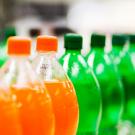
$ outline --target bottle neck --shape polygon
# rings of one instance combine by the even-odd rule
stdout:
[[[134,47],[135,49],[135,43],[129,43],[129,47]]]
[[[111,52],[115,55],[120,55],[120,53],[124,50],[125,46],[123,45],[124,46],[118,45],[112,45],[112,49]]]
[[[73,53],[80,54],[81,52],[81,50],[66,50],[67,53]]]
[[[112,48],[116,48],[120,49],[124,47],[126,45],[112,45]]]
[[[104,52],[105,48],[103,47],[93,47],[90,49],[102,52]]]
[[[66,77],[62,67],[61,66],[58,61],[56,57],[56,52],[38,52],[37,56],[34,61],[33,63],[33,67],[37,70],[36,71],[40,76],[43,80],[48,80],[46,81],[53,80],[65,80]]]
[[[10,59],[13,60],[19,61],[24,60],[22,61],[28,60],[29,56],[27,55],[21,56],[23,55],[9,55]]]
[[[112,45],[112,51],[116,53],[120,53],[118,52],[123,51],[123,49],[127,46],[123,45]],[[126,50],[127,50],[127,49],[126,48]]]
[[[40,55],[43,55],[54,56],[56,55],[56,52],[54,51],[47,51],[43,52],[36,52]]]
[[[22,68],[27,65],[24,64],[28,63],[26,64],[30,64],[29,61],[29,56],[16,56],[14,55],[10,56],[12,55],[9,56],[10,60],[9,58],[10,63],[17,66],[17,67],[22,66]]]
[[[11,76],[10,80],[11,79],[9,82],[13,79],[15,79],[15,83],[18,84],[27,84],[29,82],[35,82],[39,81],[37,79],[37,77],[31,66],[31,63],[29,61],[29,57],[28,55],[24,56],[13,55],[9,55],[10,57],[9,61],[7,63],[7,67],[6,65],[4,70],[6,71],[5,75],[6,74],[8,75],[6,76],[8,80],[8,76]],[[17,76],[16,77],[16,78],[13,77]]]
[[[56,59],[56,52],[54,51],[47,51],[45,52],[37,52],[37,56],[44,57],[44,58],[53,60]]]

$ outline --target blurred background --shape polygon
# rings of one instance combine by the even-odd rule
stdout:
[[[87,45],[89,41],[89,37],[91,32],[102,32],[108,34],[117,32],[117,33],[121,32],[128,33],[134,33],[135,29],[135,15],[134,17],[135,9],[135,0],[0,0],[0,29],[11,28],[12,33],[14,28],[17,35],[25,36],[29,36],[31,37],[39,34],[54,35],[59,36],[61,45],[62,43],[61,34],[69,32],[76,32],[81,34],[85,37],[84,40],[84,53],[87,53],[89,46]],[[1,34],[2,39],[3,34]]]

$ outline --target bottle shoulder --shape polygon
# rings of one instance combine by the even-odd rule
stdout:
[[[66,53],[68,54],[64,54],[59,60],[62,65],[68,65],[66,66],[71,67],[76,66],[81,69],[82,67],[82,69],[86,69],[89,68],[89,67],[85,58],[83,58],[85,57],[80,54]]]
[[[111,65],[112,63],[111,59],[109,55],[110,54],[108,54],[103,51],[98,51],[94,50],[90,52],[89,53],[86,57],[87,62],[89,66],[93,68],[98,65],[100,64],[104,64],[104,66],[107,65]]]
[[[60,60],[62,65],[64,69],[75,86],[80,84],[82,87],[82,85],[86,86],[89,90],[90,89],[92,88],[96,90],[94,91],[100,90],[99,84],[93,71],[92,68],[89,67],[85,58],[80,54],[73,55],[72,53],[72,55],[68,54],[64,54],[61,58]]]
[[[42,55],[44,56],[39,56],[35,57],[35,59],[33,61],[32,65],[37,74],[41,77],[39,78],[42,78],[42,80],[45,80],[49,81],[54,80],[59,81],[68,80],[68,78],[66,74],[58,60],[57,61],[56,57],[51,56],[53,55],[48,56],[46,55]]]
[[[95,75],[96,73],[96,76],[100,77],[99,76],[102,78],[103,76],[103,78],[107,78],[109,77],[110,79],[110,75],[113,79],[117,80],[118,76],[117,78],[118,74],[117,67],[115,66],[110,56],[108,55],[110,54],[104,53],[106,52],[102,53],[93,51],[93,52],[90,53],[88,58],[87,61],[89,65],[94,71]]]
[[[71,80],[76,82],[76,80],[88,81],[94,84],[96,83],[96,79],[92,69],[89,67],[85,59],[81,54],[77,55],[74,55],[66,54],[60,59],[64,62],[61,63],[64,69],[64,71],[65,69],[68,75],[71,79]]]
[[[39,78],[36,75],[36,74],[33,69],[28,59],[27,60],[25,59],[18,58],[12,59],[10,58],[5,64],[2,68],[1,71],[0,79],[1,81],[1,85],[2,83],[8,86],[12,85],[13,84],[19,84],[19,85],[35,82],[40,82]]]

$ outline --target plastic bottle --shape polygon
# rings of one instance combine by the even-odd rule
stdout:
[[[8,59],[8,57],[6,53],[7,47],[7,41],[8,37],[12,36],[16,36],[16,32],[14,27],[6,27],[6,28],[1,30],[0,33],[0,66],[1,68]]]
[[[28,58],[30,54],[30,48],[31,40],[28,38],[16,37],[12,37],[8,39],[8,54],[10,58],[6,65],[2,71],[0,75],[0,109],[0,133],[3,135],[54,135],[54,114],[53,112],[51,99],[47,91],[44,86],[37,77],[35,72],[33,70],[28,60]],[[15,133],[18,129],[17,125],[14,125],[14,117],[18,117],[15,120],[19,122],[21,133]],[[17,109],[18,114],[17,116],[16,111],[15,109]],[[12,110],[12,109],[14,106],[14,110]],[[10,99],[9,97],[8,95],[10,95]]]
[[[121,76],[125,92],[125,100],[123,117],[123,121],[129,125],[135,125],[135,107],[135,76],[135,69],[131,60],[131,59],[130,55],[128,51],[124,49],[126,47],[127,37],[123,35],[114,34],[113,36],[112,34],[112,49],[111,54],[114,62],[117,66],[119,70],[119,72]]]
[[[83,135],[85,134],[92,135],[90,134],[94,135],[98,133],[98,129],[101,116],[101,100],[100,89],[97,81],[92,71],[89,67],[84,58],[81,54],[82,44],[82,38],[80,35],[74,34],[66,34],[64,37],[64,46],[66,50],[65,54],[61,57],[60,62],[67,73],[69,77],[73,83],[75,88],[78,99],[80,113],[79,114],[79,125],[77,133],[77,135]]]
[[[5,62],[5,43],[6,45],[4,38],[4,31],[2,30],[0,30],[0,68]]]
[[[105,35],[96,34],[92,34],[91,39],[91,50],[86,57],[88,64],[92,69],[93,67],[94,73],[95,73],[98,80],[101,88],[102,102],[102,114],[101,123],[99,129],[99,135],[116,135],[118,134],[118,130],[117,127],[121,119],[123,108],[124,102],[124,91],[118,74],[116,68],[109,57],[104,51],[105,43]]]
[[[134,69],[135,69],[135,35],[134,34],[130,34],[132,35],[129,35],[129,47],[128,51],[130,55],[131,59]]]
[[[55,56],[55,55],[57,51],[58,44],[58,40],[56,37],[50,36],[38,36],[36,50],[38,54],[37,55],[33,61],[33,65],[37,73],[44,81],[45,84],[47,88],[52,99],[54,112],[55,112],[55,124],[56,126],[55,131],[55,135],[75,135],[78,125],[79,112],[77,99],[75,91],[73,86],[71,82],[64,71],[62,67],[58,62]]]

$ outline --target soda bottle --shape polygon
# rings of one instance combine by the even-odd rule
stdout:
[[[106,54],[104,50],[105,44],[105,39],[106,39],[105,35],[97,34],[92,34],[91,39],[91,50],[86,57],[88,64],[92,69],[93,67],[94,73],[95,73],[98,80],[101,88],[102,102],[102,116],[100,125],[99,130],[99,135],[117,135],[118,133],[117,127],[121,118],[123,109],[124,93],[124,91],[118,74],[116,68],[109,57],[108,54]]]
[[[130,34],[132,35],[129,35],[129,47],[128,51],[131,58],[132,63],[135,70],[135,35],[134,34]]]
[[[135,76],[135,69],[131,60],[131,59],[130,55],[128,51],[124,49],[126,46],[127,40],[127,36],[123,35],[114,34],[113,36],[112,34],[112,49],[111,54],[114,62],[117,66],[122,79],[123,84],[125,92],[125,98],[124,111],[122,120],[126,123],[128,123],[132,125],[135,125],[135,107]]]
[[[1,93],[1,99],[4,99],[5,101],[1,100],[0,105],[0,111],[4,115],[0,115],[0,132],[4,134],[1,135],[20,135],[15,133],[17,128],[17,124],[16,126],[12,124],[13,118],[11,117],[17,117],[17,121],[18,121],[21,127],[20,128],[22,132],[22,135],[54,135],[54,114],[53,112],[51,99],[47,91],[44,86],[37,77],[37,76],[33,70],[28,60],[28,58],[30,54],[30,47],[31,41],[29,38],[15,37],[10,37],[8,40],[8,54],[10,58],[3,70],[0,76],[0,90],[4,93]],[[17,110],[12,110],[12,109],[15,106],[18,111],[18,116],[15,114]],[[10,100],[7,95],[11,94],[12,99],[12,100]],[[10,129],[14,132],[13,133],[9,131],[7,127],[12,128]],[[16,104],[14,106],[13,105],[11,101],[13,100]],[[4,133],[6,129],[9,134]]]
[[[14,27],[6,27],[6,28],[1,30],[0,33],[0,66],[1,68],[8,59],[8,57],[6,53],[7,47],[7,41],[8,37],[13,36],[17,35],[16,34],[16,31]]]
[[[11,26],[10,27],[6,27],[4,30],[5,35],[4,36],[6,37],[4,37],[6,41],[7,41],[10,36],[16,36],[17,35],[15,27]]]
[[[79,114],[79,124],[78,128],[77,135],[82,135],[86,134],[91,135],[96,135],[98,131],[99,124],[101,115],[101,98],[99,85],[92,70],[89,67],[84,58],[81,54],[82,44],[82,38],[80,35],[76,34],[66,34],[64,37],[64,46],[66,50],[65,54],[61,57],[60,62],[67,73],[69,77],[73,83],[75,88],[78,99],[80,113]]]
[[[4,38],[4,31],[2,30],[0,30],[0,67],[4,64],[5,60],[5,43],[6,45]]]
[[[55,115],[55,126],[56,124],[55,131],[55,135],[75,135],[78,125],[78,118],[79,112],[77,99],[75,91],[73,86],[71,82],[65,73],[62,67],[58,62],[55,56],[55,55],[57,51],[58,44],[58,40],[56,37],[50,36],[38,36],[37,41],[36,52],[37,50],[37,55],[33,61],[33,66],[35,69],[40,78],[42,78],[43,81],[44,79],[44,83],[48,90],[51,97],[53,103],[53,107]]]

